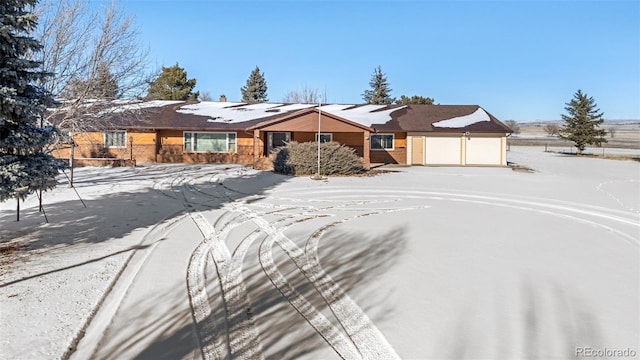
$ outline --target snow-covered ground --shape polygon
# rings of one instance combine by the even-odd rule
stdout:
[[[640,162],[567,157],[537,148],[511,147],[509,162],[536,170],[530,172],[499,168],[398,167],[374,177],[337,177],[323,181],[287,177],[231,165],[158,165],[133,168],[76,168],[74,190],[63,177],[58,188],[44,195],[48,225],[38,211],[36,197],[22,204],[21,222],[15,222],[15,202],[0,203],[0,359],[96,358],[100,359],[225,357],[289,359],[348,358],[462,359],[574,358],[589,351],[626,350],[640,356]]]

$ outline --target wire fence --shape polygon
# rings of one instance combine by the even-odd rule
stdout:
[[[546,138],[531,139],[523,138],[507,138],[507,151],[511,151],[512,148],[523,147],[535,147],[544,152],[560,153],[570,155],[577,155],[577,149],[572,142],[566,141],[555,138],[544,139]],[[640,157],[640,141],[632,141],[611,141],[600,146],[589,146],[583,151],[581,155],[617,158],[618,157]]]

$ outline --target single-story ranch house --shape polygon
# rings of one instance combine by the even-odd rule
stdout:
[[[506,137],[511,131],[508,127],[478,105],[336,105],[259,103],[253,104],[226,102],[149,101],[129,104],[121,104],[101,113],[86,116],[86,123],[99,116],[103,125],[86,132],[71,134],[76,145],[74,157],[79,158],[110,158],[133,159],[139,162],[206,162],[251,164],[261,169],[270,165],[269,155],[272,150],[290,141],[304,142],[315,141],[319,137],[320,141],[335,141],[355,149],[367,167],[375,163],[418,165],[479,165],[506,166]],[[69,157],[68,149],[58,149],[53,155],[63,158]]]

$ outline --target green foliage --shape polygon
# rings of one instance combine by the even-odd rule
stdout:
[[[396,100],[390,96],[392,90],[389,86],[386,76],[382,71],[381,66],[378,66],[374,71],[371,78],[371,81],[369,82],[370,88],[369,90],[365,90],[362,96],[364,101],[368,104],[375,104],[386,105],[391,104]]]
[[[416,95],[414,95],[410,97],[404,96],[406,95],[401,95],[400,99],[396,100],[396,104],[405,105],[421,104],[428,105],[433,105],[434,101],[434,99],[429,97],[424,97]]]
[[[45,151],[46,147],[51,144],[55,129],[39,127],[47,105],[51,103],[50,93],[33,84],[49,75],[36,69],[42,64],[28,58],[42,49],[40,43],[29,35],[37,26],[37,17],[28,11],[36,4],[35,0],[7,0],[0,2],[0,202],[12,198],[23,199],[35,190],[47,190],[56,186],[56,176],[61,166],[52,156]]]
[[[268,101],[267,94],[267,85],[266,81],[264,77],[264,73],[260,73],[260,69],[257,65],[254,70],[251,72],[249,77],[246,82],[246,85],[241,88],[242,101],[248,103],[260,103]]]
[[[559,130],[559,137],[573,142],[578,154],[581,154],[585,149],[587,145],[600,145],[607,142],[605,138],[607,132],[603,129],[598,128],[604,122],[603,117],[604,114],[598,109],[594,99],[581,91],[582,90],[578,90],[571,101],[567,103],[565,109],[569,115],[562,114],[562,118],[565,123]]]
[[[67,98],[72,99],[86,98],[91,99],[101,99],[112,100],[120,97],[118,93],[118,85],[117,80],[114,75],[110,72],[108,64],[102,61],[98,66],[95,78],[89,79],[74,79],[70,80],[68,93],[63,95]]]
[[[274,158],[273,164],[275,172],[290,175],[311,175],[317,173],[317,142],[309,142],[299,143],[292,141],[285,146],[276,149],[273,154]],[[347,147],[336,142],[320,143],[320,169],[321,175],[347,175],[356,174],[364,172],[364,167],[361,159],[356,154],[354,149]]]
[[[168,67],[163,67],[160,73],[155,80],[149,82],[149,87],[148,94],[146,97],[147,100],[196,100],[200,96],[198,92],[192,92],[196,84],[196,79],[187,79],[187,72],[176,63],[174,66]]]

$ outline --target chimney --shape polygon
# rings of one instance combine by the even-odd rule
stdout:
[[[221,96],[220,94],[219,101],[220,102],[226,102],[227,100],[226,95],[222,94]]]

